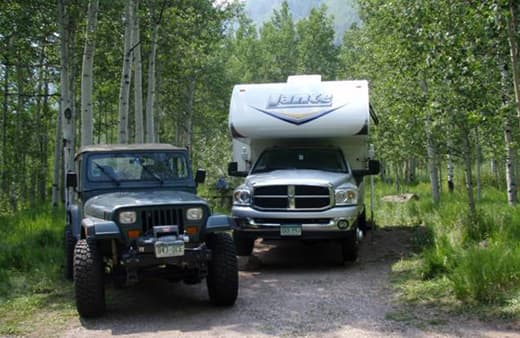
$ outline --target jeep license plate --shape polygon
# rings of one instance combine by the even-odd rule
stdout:
[[[302,232],[302,228],[301,225],[295,224],[293,225],[281,225],[280,228],[280,235],[283,236],[301,236]]]
[[[179,256],[183,256],[184,254],[184,243],[182,242],[161,242],[159,241],[155,243],[155,254],[157,258],[161,258]]]

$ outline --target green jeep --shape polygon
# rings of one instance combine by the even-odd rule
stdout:
[[[67,223],[64,234],[65,242],[65,275],[74,281],[76,304],[79,314],[84,317],[101,316],[105,311],[105,282],[110,280],[118,287],[133,285],[143,278],[151,276],[164,278],[170,281],[183,281],[188,284],[200,283],[206,277],[209,298],[213,304],[221,306],[232,306],[236,300],[238,289],[238,273],[236,253],[231,237],[227,232],[231,229],[231,217],[220,215],[212,216],[207,203],[196,195],[196,186],[205,180],[205,172],[199,169],[193,178],[187,150],[166,144],[140,144],[136,145],[96,145],[84,147],[75,155],[76,171],[67,173],[67,186],[75,189],[75,199],[67,206]]]

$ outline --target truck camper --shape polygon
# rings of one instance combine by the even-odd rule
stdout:
[[[322,81],[319,75],[289,76],[287,83],[251,84],[239,84],[234,87],[231,99],[229,115],[229,126],[233,141],[233,160],[228,167],[229,175],[246,177],[244,182],[234,190],[232,214],[236,224],[233,235],[238,255],[251,255],[256,238],[271,239],[333,240],[341,242],[343,260],[356,260],[358,244],[366,227],[366,214],[364,202],[364,176],[378,174],[379,162],[374,159],[368,142],[370,117],[368,81]]]

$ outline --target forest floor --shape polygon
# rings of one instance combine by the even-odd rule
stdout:
[[[389,227],[370,232],[363,241],[360,250],[360,258],[355,263],[344,265],[339,263],[340,247],[330,243],[306,245],[299,242],[275,242],[257,243],[254,254],[251,258],[240,258],[240,285],[239,296],[234,307],[228,308],[213,307],[208,300],[205,283],[197,285],[171,284],[161,281],[146,281],[134,287],[120,290],[107,289],[108,309],[105,317],[94,320],[85,320],[74,317],[65,328],[61,327],[57,333],[47,326],[33,332],[32,336],[58,335],[68,337],[98,337],[113,336],[158,337],[184,336],[189,337],[265,337],[269,336],[358,337],[520,337],[520,323],[503,320],[480,320],[462,312],[444,310],[440,307],[428,305],[411,306],[402,302],[391,280],[395,277],[391,267],[404,257],[412,253],[414,229],[405,227]]]

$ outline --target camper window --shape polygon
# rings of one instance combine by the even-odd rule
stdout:
[[[281,149],[277,148],[264,151],[255,165],[253,169],[252,174],[257,173],[278,170],[304,169],[319,170],[334,172],[347,172],[347,168],[340,150],[336,149],[306,148],[295,148]]]

